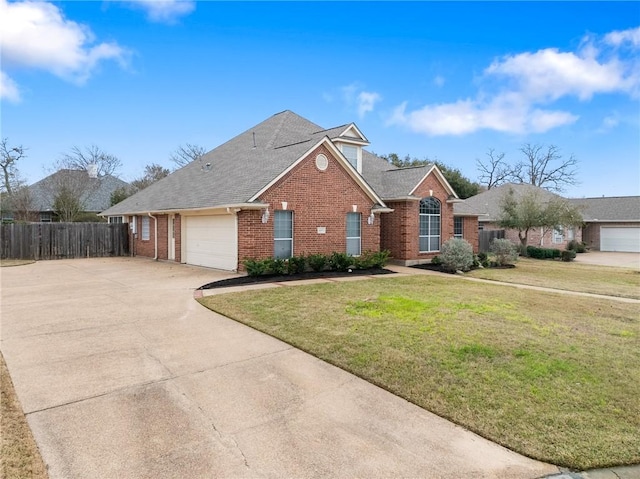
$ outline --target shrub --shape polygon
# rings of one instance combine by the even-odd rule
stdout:
[[[512,264],[516,262],[518,258],[518,247],[509,240],[496,238],[491,243],[490,250],[495,256],[495,261],[498,266],[504,266],[508,264]]]
[[[454,272],[459,270],[464,271],[468,271],[473,264],[474,255],[472,246],[465,239],[454,238],[447,241],[442,245],[441,250],[440,259],[443,265],[443,269],[450,272]]]
[[[248,275],[254,277],[260,276],[266,274],[268,270],[267,260],[244,259],[243,263]]]
[[[303,256],[294,256],[288,259],[287,266],[287,273],[290,274],[304,273],[306,270],[306,258]]]
[[[384,268],[388,260],[389,255],[389,251],[384,250],[379,252],[372,252],[368,251],[363,253],[361,256],[353,258],[353,264],[356,269],[365,269]]]
[[[582,242],[581,242],[579,243],[578,243],[575,251],[577,252],[575,253],[585,253],[586,251],[586,243]]]
[[[331,254],[328,260],[328,265],[331,270],[340,271],[348,271],[349,267],[353,265],[354,261],[352,256],[345,253],[339,252],[335,252]]]
[[[562,252],[558,249],[544,248],[540,248],[532,246],[527,246],[526,250],[527,256],[536,259],[553,259],[560,258]]]
[[[486,252],[481,252],[477,255],[479,263],[482,263],[488,260],[488,256]]]
[[[575,240],[571,240],[567,243],[566,250],[577,251],[577,248],[579,243]]]
[[[561,260],[565,262],[569,262],[574,260],[576,256],[576,252],[571,250],[566,250],[561,252]]]
[[[267,273],[277,275],[282,275],[286,274],[287,270],[287,263],[284,259],[278,258],[265,260],[267,267]]]
[[[327,265],[328,260],[326,256],[322,254],[312,254],[307,257],[307,262],[310,268],[315,272],[320,272],[324,270]]]
[[[439,265],[442,264],[440,257],[436,255],[431,260],[431,264],[435,265]]]

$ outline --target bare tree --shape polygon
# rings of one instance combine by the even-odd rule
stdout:
[[[12,194],[14,189],[18,187],[20,182],[19,175],[16,164],[19,160],[26,157],[25,153],[26,149],[23,146],[9,147],[7,138],[3,138],[0,143],[0,166],[2,169],[3,179],[0,191],[6,192],[10,197]]]
[[[87,170],[62,168],[63,162],[57,162],[58,170],[47,178],[47,182],[42,185],[45,194],[51,203],[53,209],[61,221],[66,222],[72,222],[76,220],[79,214],[85,211],[87,202],[90,197],[95,191],[99,187],[100,179],[91,177]]]
[[[553,191],[562,192],[565,187],[578,184],[576,166],[578,161],[572,154],[568,159],[564,159],[560,153],[560,149],[554,145],[550,145],[546,147],[538,144],[533,145],[528,143],[521,146],[520,151],[524,154],[525,159],[517,163],[513,168],[510,175],[517,182],[530,184]]]
[[[487,152],[488,162],[484,164],[480,159],[476,159],[476,164],[480,173],[478,177],[480,184],[484,185],[488,190],[499,185],[503,184],[509,180],[510,174],[510,169],[507,163],[504,161],[505,153],[496,153],[494,149],[490,148]]]
[[[37,221],[37,213],[35,209],[33,197],[28,186],[23,184],[15,188],[10,198],[10,206],[13,213],[13,219],[17,221],[22,221],[26,222]]]
[[[151,165],[146,165],[143,176],[131,182],[131,186],[134,191],[139,191],[147,187],[170,174],[170,170],[159,165],[154,163],[150,164]]]
[[[95,145],[91,145],[82,149],[76,146],[73,147],[69,153],[64,154],[59,164],[66,169],[75,170],[81,170],[90,171],[92,165],[95,165],[97,177],[101,177],[107,175],[117,176],[118,169],[122,166],[121,161],[115,156],[105,152]]]
[[[184,144],[186,145],[181,145],[170,155],[169,159],[173,162],[180,167],[185,166],[195,160],[199,160],[206,152],[205,148],[201,146],[188,143]]]

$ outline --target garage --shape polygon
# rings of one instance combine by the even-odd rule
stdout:
[[[237,236],[237,223],[235,215],[222,215],[218,216],[184,216],[185,223],[184,232],[184,253],[185,262],[189,264],[232,271],[237,269],[237,257],[238,253]]]
[[[606,227],[602,226],[600,230],[600,251],[621,252],[640,252],[640,227]]]

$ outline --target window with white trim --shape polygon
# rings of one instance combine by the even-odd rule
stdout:
[[[575,240],[575,228],[572,227],[567,229],[567,240],[570,241]]]
[[[108,219],[108,223],[113,224],[118,224],[123,223],[123,217],[121,216],[110,216]]]
[[[562,226],[555,226],[553,232],[553,243],[554,243],[558,244],[563,242],[564,240],[564,230]]]
[[[143,216],[141,219],[141,239],[144,240],[149,240],[150,238],[150,217],[148,216]]]
[[[343,154],[347,159],[352,166],[357,169],[358,161],[358,147],[350,145],[343,144],[341,149]]]
[[[276,210],[274,213],[274,257],[284,259],[289,258],[293,256],[293,212],[285,210]]]
[[[454,238],[464,239],[463,238],[464,234],[463,236],[464,231],[463,230],[463,226],[464,218],[462,217],[454,217]]]
[[[419,225],[419,248],[420,252],[435,252],[440,250],[440,241],[441,205],[438,199],[432,197],[422,198],[420,202]]]
[[[361,253],[361,213],[347,213],[346,222],[346,253],[355,256],[359,256]]]

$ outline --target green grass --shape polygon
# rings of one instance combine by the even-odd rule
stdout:
[[[585,264],[581,263],[546,260],[539,260],[527,258],[520,258],[516,264],[516,268],[508,269],[500,269],[492,268],[472,270],[467,276],[485,279],[575,291],[631,298],[640,299],[640,271],[627,268],[619,268]]]
[[[423,275],[419,276],[281,288],[205,297],[202,302],[205,306],[281,339],[524,455],[566,467],[579,469],[640,463],[640,328],[637,304],[583,298]]]

